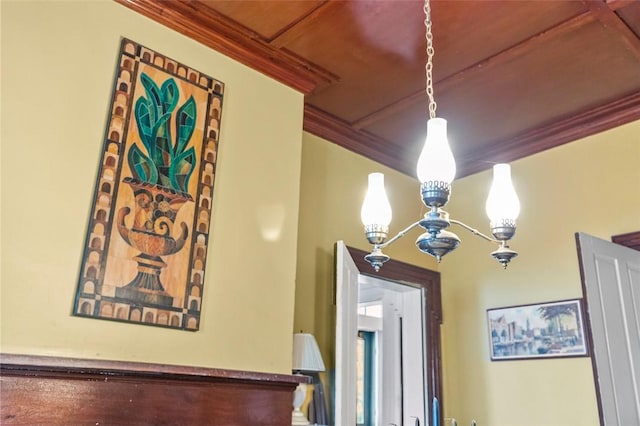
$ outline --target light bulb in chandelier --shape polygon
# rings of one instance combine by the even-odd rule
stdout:
[[[455,178],[456,170],[456,165],[454,156],[450,147],[447,135],[447,121],[442,118],[433,118],[427,121],[427,134],[424,146],[418,160],[417,167],[417,174],[418,178],[421,183],[430,181],[443,182],[450,185]]]
[[[521,208],[510,177],[510,166],[502,164],[494,166],[494,179],[486,206],[486,210],[491,220],[491,231],[494,237],[490,237],[458,220],[450,219],[448,213],[441,208],[448,203],[451,193],[451,184],[456,174],[456,164],[447,136],[447,120],[436,117],[436,104],[433,91],[433,58],[434,54],[430,2],[425,0],[424,5],[427,48],[426,83],[426,93],[429,99],[429,119],[427,123],[427,134],[423,148],[419,157],[416,169],[423,203],[430,209],[423,217],[387,240],[388,227],[391,217],[391,210],[386,195],[382,176],[375,178],[373,173],[369,178],[370,188],[362,208],[361,215],[365,228],[366,237],[373,246],[372,252],[364,257],[377,272],[390,258],[381,251],[404,236],[411,230],[417,227],[423,228],[426,232],[419,236],[416,243],[419,250],[434,257],[439,263],[442,258],[460,245],[460,240],[456,234],[446,230],[450,225],[455,224],[488,241],[498,245],[498,249],[490,254],[504,267],[519,254],[507,246],[507,242],[515,233],[515,221]]]
[[[486,212],[490,220],[490,226],[495,237],[500,240],[506,240],[511,238],[515,232],[516,220],[520,212],[520,203],[511,178],[511,167],[507,164],[497,164],[493,166],[494,177],[486,203]]]
[[[392,210],[384,186],[384,175],[381,173],[371,173],[368,177],[368,188],[361,210],[361,219],[364,226],[367,237],[372,244],[380,244],[385,240],[392,217]]]
[[[455,160],[448,141],[447,132],[447,121],[442,118],[431,118],[427,123],[427,134],[424,146],[418,160],[417,167],[417,173],[421,186],[422,199],[425,205],[434,208],[443,206],[448,202],[451,190],[451,182],[455,179],[456,169]]]

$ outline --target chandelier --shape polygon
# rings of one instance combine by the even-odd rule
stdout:
[[[449,200],[451,192],[451,184],[455,177],[456,165],[447,137],[447,123],[445,119],[436,117],[436,104],[433,93],[433,79],[432,74],[434,53],[430,4],[427,0],[424,5],[427,53],[426,76],[426,93],[428,97],[429,116],[426,140],[417,164],[417,175],[420,182],[421,197],[425,206],[430,209],[421,219],[410,225],[393,237],[387,240],[392,211],[384,186],[384,175],[380,173],[371,173],[368,178],[368,189],[362,206],[361,215],[366,237],[373,248],[365,258],[377,272],[390,257],[383,253],[383,249],[404,236],[415,227],[422,227],[426,232],[419,236],[416,242],[418,249],[434,257],[438,263],[442,257],[459,246],[460,240],[456,234],[447,230],[451,224],[455,224],[488,241],[497,244],[498,248],[490,254],[505,268],[518,253],[510,248],[507,243],[515,234],[517,217],[520,211],[520,203],[512,183],[510,166],[506,164],[496,164],[493,168],[493,180],[486,203],[486,212],[490,220],[490,227],[493,238],[457,220],[450,218],[448,213],[442,209]]]

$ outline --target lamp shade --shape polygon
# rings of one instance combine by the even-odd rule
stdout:
[[[325,371],[325,368],[319,348],[313,335],[306,333],[296,333],[293,337],[293,354],[292,371],[308,372],[316,372]]]
[[[493,168],[494,175],[492,185],[486,203],[486,212],[492,224],[499,224],[504,222],[515,221],[520,213],[520,203],[511,179],[511,167],[507,164],[496,164]]]
[[[370,225],[378,225],[386,227],[390,224],[392,217],[392,210],[384,186],[384,175],[381,173],[371,173],[368,177],[368,188],[361,210],[361,218],[362,222],[365,226]]]
[[[447,121],[442,118],[431,118],[427,123],[427,134],[424,146],[418,160],[417,167],[417,174],[418,178],[421,183],[432,181],[437,182],[443,182],[450,184],[454,180],[456,172],[456,167],[455,160],[448,141],[447,132]]]

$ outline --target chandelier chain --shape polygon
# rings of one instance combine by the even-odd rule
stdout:
[[[426,42],[427,46],[426,50],[427,56],[427,62],[425,67],[426,75],[426,92],[429,99],[429,114],[430,118],[436,118],[436,109],[437,105],[434,99],[433,84],[433,77],[432,73],[433,69],[433,57],[435,52],[433,45],[433,37],[431,29],[432,25],[431,18],[431,9],[429,0],[425,0],[424,7],[425,18],[424,22],[426,29]]]

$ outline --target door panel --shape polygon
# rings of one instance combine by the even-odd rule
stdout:
[[[594,368],[598,393],[601,423],[605,425],[640,425],[640,252],[581,233],[577,233],[577,239],[579,248],[580,264],[587,309],[587,317],[590,324]]]
[[[356,424],[356,360],[358,324],[357,319],[358,291],[358,276],[359,272],[343,241],[338,241],[336,247],[336,351],[335,411],[335,426],[350,426]]]
[[[402,340],[403,350],[403,401],[404,425],[414,425],[417,418],[420,425],[428,424],[425,420],[425,405],[426,397],[425,393],[426,387],[425,379],[426,375],[424,370],[426,349],[425,342],[426,328],[421,326],[424,322],[422,315],[424,311],[422,300],[422,292],[417,291],[403,294],[403,336]]]
[[[348,323],[347,315],[339,312],[345,305],[357,303],[359,296],[357,286],[344,289],[344,283],[353,282],[359,271],[362,276],[376,277],[416,288],[422,291],[423,324],[425,331],[422,337],[426,353],[423,361],[425,402],[424,406],[425,414],[420,424],[431,424],[433,400],[442,401],[442,382],[440,352],[440,328],[442,321],[440,282],[440,273],[395,260],[389,260],[379,272],[374,272],[371,266],[364,259],[366,252],[350,247],[346,247],[340,241],[336,246],[336,275],[337,295],[336,366],[336,378],[335,425],[353,426],[355,417],[355,376],[352,385],[338,371],[338,364],[341,364],[340,371],[348,372],[345,367],[350,362],[340,341],[344,331],[337,322]],[[350,303],[340,302],[343,293],[352,298]],[[350,269],[351,259],[358,268],[355,272]],[[354,366],[350,369],[355,372],[355,352],[352,357]],[[353,258],[346,261],[346,253],[352,254]],[[344,400],[354,394],[353,402]],[[410,424],[414,424],[415,419],[410,416]],[[348,267],[350,272],[342,271]],[[353,343],[353,352],[357,346]],[[442,403],[439,408],[442,412]]]

